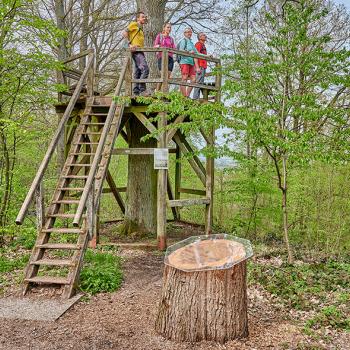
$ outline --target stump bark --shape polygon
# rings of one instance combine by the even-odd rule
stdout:
[[[231,340],[248,336],[247,297],[246,274],[246,260],[227,269],[202,271],[184,272],[172,266],[165,265],[162,294],[156,321],[156,331],[167,339],[192,342],[207,340],[222,343]]]

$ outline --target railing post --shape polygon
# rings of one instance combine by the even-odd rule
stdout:
[[[169,75],[168,63],[169,61],[169,52],[167,49],[163,49],[162,52],[162,68],[161,72],[162,86],[162,92],[164,93],[168,93],[169,91],[169,81],[168,83]]]
[[[125,95],[127,96],[131,96],[132,94],[132,82],[131,84],[132,78],[132,55],[130,51],[127,51],[127,68],[125,76]]]
[[[36,217],[37,227],[38,233],[43,228],[45,216],[44,197],[44,192],[43,181],[41,180],[38,185],[35,191],[35,197],[36,213]]]
[[[221,89],[222,81],[221,66],[220,62],[216,62],[215,66],[216,72],[215,86],[217,90],[216,95],[215,101],[220,102],[221,98]]]

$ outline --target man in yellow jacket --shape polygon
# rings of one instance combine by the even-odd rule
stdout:
[[[132,51],[136,48],[144,48],[144,39],[143,26],[147,21],[147,16],[142,12],[138,12],[136,17],[136,21],[132,21],[128,26],[124,33],[124,37],[128,40],[128,46]],[[147,79],[149,75],[149,68],[145,56],[143,52],[132,52],[132,58],[135,64],[134,77],[136,79]],[[134,95],[146,95],[146,83],[136,83],[133,89]]]

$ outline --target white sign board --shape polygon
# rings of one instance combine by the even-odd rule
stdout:
[[[157,148],[159,149],[154,149],[154,169],[168,169],[168,161],[169,153],[167,148]]]

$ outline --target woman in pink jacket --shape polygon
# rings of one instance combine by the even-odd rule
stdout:
[[[164,24],[162,33],[159,33],[156,38],[154,43],[154,47],[157,48],[162,47],[167,48],[171,48],[176,49],[176,46],[174,40],[170,35],[171,30],[172,28],[170,23],[165,23],[167,24]],[[174,62],[173,53],[169,51],[168,66],[169,77],[170,79],[174,66]],[[162,62],[162,52],[157,52],[158,67],[161,72]]]

